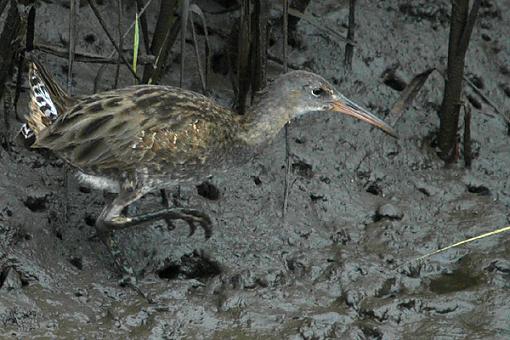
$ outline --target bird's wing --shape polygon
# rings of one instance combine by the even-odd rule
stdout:
[[[112,171],[137,169],[150,166],[155,167],[192,166],[204,162],[228,141],[235,126],[232,112],[220,106],[209,98],[193,92],[171,87],[146,85],[127,88],[79,98],[78,102],[55,121],[52,126],[44,131],[38,139],[36,147],[47,148],[73,165],[87,172],[98,173],[106,173]]]

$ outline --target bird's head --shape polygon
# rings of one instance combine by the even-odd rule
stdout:
[[[398,137],[394,129],[376,116],[339,93],[331,84],[322,77],[316,74],[305,71],[292,71],[277,78],[266,90],[266,98],[270,96],[274,106],[285,107],[280,113],[286,115],[289,121],[308,112],[315,111],[330,111],[345,114],[366,122],[381,129],[392,136]]]

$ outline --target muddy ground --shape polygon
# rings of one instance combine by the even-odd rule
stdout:
[[[67,194],[64,185],[64,163],[13,143],[0,149],[0,268],[0,338],[217,338],[367,339],[430,338],[510,338],[510,236],[503,234],[442,253],[422,263],[408,262],[445,245],[507,225],[510,202],[510,146],[507,123],[469,87],[464,88],[474,105],[472,127],[476,155],[471,171],[459,164],[447,170],[437,156],[431,137],[438,127],[437,111],[442,97],[443,81],[439,73],[433,73],[412,105],[395,125],[401,138],[397,140],[349,118],[329,114],[311,115],[292,123],[289,131],[291,159],[290,190],[286,220],[282,218],[285,166],[285,146],[283,134],[255,160],[211,182],[221,191],[219,200],[205,199],[193,187],[181,189],[182,203],[208,212],[214,221],[214,236],[206,241],[200,231],[188,239],[186,224],[168,232],[161,223],[117,233],[126,255],[139,272],[142,288],[153,295],[161,308],[152,307],[131,290],[117,285],[119,276],[104,246],[92,237],[94,219],[110,196],[82,187],[70,173]],[[342,42],[301,21],[289,57],[293,67],[314,70],[333,82],[341,92],[384,117],[400,95],[398,81],[383,82],[383,72],[394,66],[404,82],[430,67],[445,68],[450,5],[448,0],[358,1],[356,42],[352,75],[344,76]],[[510,2],[485,0],[482,6],[467,56],[466,71],[469,78],[503,111],[510,111]],[[216,64],[210,80],[213,94],[228,106],[233,95],[225,69],[223,32],[227,34],[236,13],[209,16]],[[67,44],[68,10],[58,1],[43,1],[38,8],[36,38],[39,43]],[[111,47],[88,7],[79,9],[78,50],[108,55]],[[313,1],[306,13],[345,34],[348,1]],[[98,65],[75,63],[73,93],[90,93]],[[65,85],[67,60],[42,55],[43,61]],[[200,90],[192,49],[188,43],[186,87]],[[178,52],[162,84],[178,83]],[[146,196],[137,208],[143,210],[160,205],[158,194]],[[112,30],[116,24],[114,4],[100,7],[109,15]],[[100,87],[111,88],[115,67],[110,67]],[[134,17],[134,7],[125,7],[124,29]],[[222,9],[213,1],[198,1],[205,10]],[[121,68],[121,85],[133,84],[128,72]],[[18,115],[26,113],[27,93],[22,94]],[[278,33],[271,54],[280,55],[280,41]],[[9,116],[12,138],[20,123]],[[157,7],[151,8],[149,22],[154,24]],[[282,70],[271,63],[272,77]]]

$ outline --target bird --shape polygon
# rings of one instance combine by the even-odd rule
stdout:
[[[132,216],[123,213],[125,208],[149,192],[183,184],[198,184],[210,176],[226,173],[233,167],[242,166],[274,141],[277,134],[287,123],[310,112],[332,111],[362,120],[382,130],[393,137],[397,137],[395,130],[379,118],[343,95],[321,76],[311,72],[299,70],[286,73],[277,77],[263,90],[258,93],[248,111],[242,116],[206,96],[183,88],[160,85],[136,85],[89,95],[70,97],[60,86],[37,58],[29,57],[29,109],[20,133],[26,138],[34,140],[31,147],[46,149],[76,169],[78,179],[94,188],[107,190],[118,195],[105,206],[96,221],[97,235],[110,251],[119,270],[125,274],[125,283],[139,291],[134,273],[127,260],[122,255],[113,235],[113,231],[157,220],[182,220],[188,223],[191,236],[199,224],[208,239],[212,233],[212,222],[207,214],[196,209],[181,207],[168,207]]]

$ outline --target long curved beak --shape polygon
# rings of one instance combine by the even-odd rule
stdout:
[[[331,104],[331,111],[337,112],[349,115],[353,117],[366,122],[372,125],[377,127],[393,137],[398,138],[396,131],[389,125],[371,113],[352,101],[348,99],[342,95],[333,95],[334,99]]]

